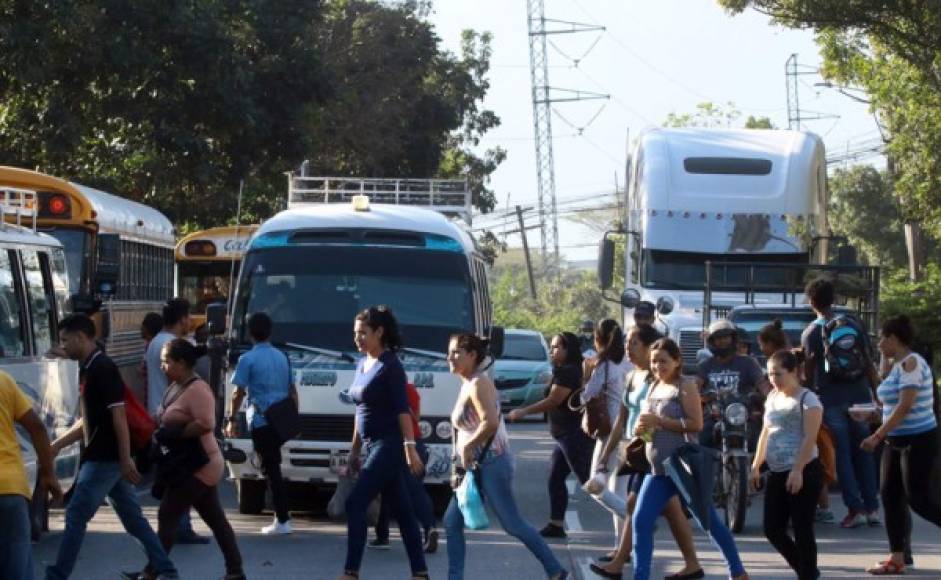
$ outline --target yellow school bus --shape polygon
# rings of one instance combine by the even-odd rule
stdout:
[[[238,277],[240,264],[252,236],[257,229],[257,225],[214,227],[184,236],[177,244],[175,253],[176,269],[176,295],[187,299],[192,306],[192,322],[194,330],[200,328],[205,322],[206,307],[213,303],[228,303],[231,286]]]
[[[173,272],[174,228],[168,218],[154,208],[109,193],[34,171],[0,165],[0,188],[11,188],[34,193],[38,207],[35,216],[22,217],[23,225],[37,230],[61,241],[67,265],[69,291],[74,310],[98,311],[99,328],[108,353],[120,367],[126,382],[134,388],[141,384],[138,367],[142,359],[144,346],[140,334],[140,323],[148,311],[159,311],[173,290]]]

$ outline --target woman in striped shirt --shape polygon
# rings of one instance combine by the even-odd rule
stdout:
[[[888,444],[882,452],[882,497],[891,552],[890,558],[868,569],[872,575],[899,574],[905,572],[904,553],[910,507],[923,518],[941,527],[941,494],[931,488],[931,472],[939,452],[938,425],[933,409],[933,399],[936,395],[931,369],[925,360],[911,349],[915,331],[907,316],[898,316],[887,321],[883,326],[878,346],[885,358],[894,361],[892,368],[877,390],[877,395],[882,405],[882,424],[874,434],[862,442],[861,447],[867,451],[873,451],[884,439]]]

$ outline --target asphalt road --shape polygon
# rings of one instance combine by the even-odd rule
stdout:
[[[237,535],[249,578],[333,580],[341,573],[346,549],[346,528],[312,512],[294,512],[294,535],[278,537],[263,537],[258,530],[271,521],[271,515],[243,516],[236,513],[232,484],[225,483],[224,502]],[[579,490],[574,492],[566,519],[569,530],[569,540],[552,542],[552,548],[577,579],[597,578],[588,569],[589,562],[611,549],[613,528],[609,514]],[[517,458],[516,492],[524,517],[538,529],[544,525],[549,511],[545,483],[552,443],[542,423],[511,426],[512,445]],[[116,578],[117,571],[137,569],[144,563],[143,555],[109,508],[104,506],[91,523],[73,578],[86,579]],[[817,527],[822,578],[870,578],[862,569],[887,554],[887,542],[883,527],[843,530],[834,524],[824,524]],[[468,533],[467,578],[506,579],[541,578],[541,567],[525,548],[498,528]],[[736,538],[742,557],[753,579],[795,578],[760,532],[762,496],[753,501],[745,531]],[[221,555],[214,543],[208,546],[178,546],[170,554],[184,579],[218,578],[225,572]],[[908,571],[909,576],[941,579],[941,531],[915,517],[914,550],[917,568]],[[367,550],[361,572],[362,579],[409,578],[407,559],[394,527],[391,551]],[[682,562],[665,522],[660,523],[656,537],[653,579],[677,570]],[[54,559],[63,525],[61,509],[52,511],[51,530],[35,548],[38,579],[45,564]],[[701,531],[696,533],[697,548],[708,578],[727,578],[722,557]],[[432,578],[446,578],[447,553],[443,542],[437,554],[427,557]],[[155,526],[156,504],[142,488],[145,512]],[[840,499],[836,494],[831,500],[838,517],[843,515]],[[208,534],[208,530],[197,517],[196,526],[199,533]],[[624,578],[631,577],[627,567]]]

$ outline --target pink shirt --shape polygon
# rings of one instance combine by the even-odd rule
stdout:
[[[197,379],[191,383],[184,390],[162,413],[162,422],[169,425],[187,424],[194,421],[209,430],[201,436],[202,443],[210,461],[193,475],[206,486],[216,486],[221,480],[224,469],[223,457],[213,432],[215,428],[215,401],[209,385],[202,380]],[[172,400],[175,394],[173,390],[181,388],[174,382],[169,389],[167,400]]]

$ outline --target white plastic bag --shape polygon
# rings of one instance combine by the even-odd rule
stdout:
[[[329,518],[335,521],[345,521],[347,517],[346,510],[346,502],[356,484],[357,477],[349,475],[340,475],[337,484],[336,489],[327,506],[327,514]],[[367,525],[374,526],[378,520],[380,508],[381,497],[377,497],[369,505],[366,515]]]

